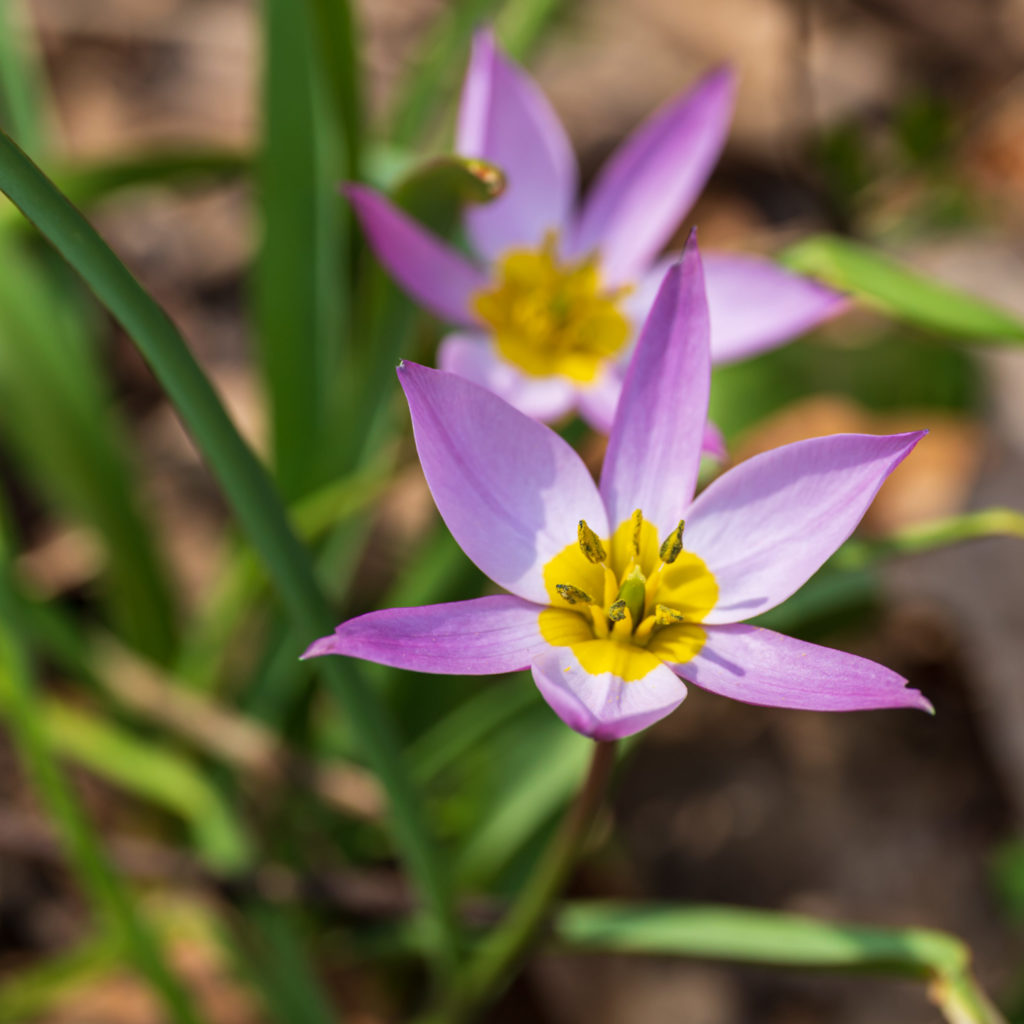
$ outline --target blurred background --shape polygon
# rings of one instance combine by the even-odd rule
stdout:
[[[780,629],[872,657],[902,672],[936,704],[935,719],[903,711],[826,716],[743,706],[694,689],[682,709],[647,732],[622,769],[602,844],[573,880],[576,895],[720,901],[891,925],[927,925],[955,932],[972,946],[981,982],[1024,1021],[1024,850],[1015,844],[1024,816],[1024,545],[991,538],[944,551],[880,561],[864,546],[773,620]],[[692,216],[704,247],[774,254],[812,231],[851,233],[918,269],[1024,315],[1024,4],[1017,0],[569,0],[551,7],[525,58],[569,128],[586,176],[647,113],[718,63],[739,69],[738,109],[724,157]],[[168,638],[97,650],[107,679],[101,696],[78,686],[51,656],[44,674],[59,748],[121,871],[169,921],[173,958],[214,1024],[256,1024],[272,1018],[220,936],[255,898],[297,913],[298,945],[264,919],[253,962],[293,955],[355,1022],[397,1020],[394,994],[361,968],[347,929],[408,900],[374,837],[356,831],[354,847],[372,871],[338,853],[339,825],[319,830],[310,792],[339,787],[341,804],[375,812],[376,788],[360,772],[311,783],[308,766],[282,765],[278,743],[305,737],[284,697],[304,637],[257,655],[247,648],[276,629],[271,613],[251,613],[207,673],[203,705],[180,704],[174,682],[153,669]],[[252,276],[262,238],[261,176],[248,173],[263,136],[264,16],[251,0],[7,0],[11,42],[39,59],[44,89],[37,156],[46,171],[75,181],[92,222],[179,325],[249,441],[268,452],[267,404],[253,339],[262,278]],[[1018,349],[967,347],[859,308],[789,348],[715,373],[713,409],[736,458],[801,437],[844,430],[931,429],[931,434],[882,492],[865,525],[868,541],[915,522],[997,504],[1024,509],[1024,355]],[[539,957],[489,1020],[668,1024],[931,1023],[940,1019],[913,983],[657,960],[555,954]],[[95,942],[85,903],[9,740],[0,726],[0,1019],[65,1024],[156,1024],[162,1013],[148,991]],[[102,486],[131,486],[177,614],[202,622],[208,596],[223,591],[235,546],[226,510],[193,447],[132,344],[56,271],[53,296],[74,298],[97,386],[114,404],[112,432],[129,468]],[[61,391],[32,391],[47,370],[0,348],[0,481],[19,543],[17,569],[28,589],[88,628],[105,620],[97,580],[115,570],[122,530],[79,498],[58,450],[76,421],[48,425],[46,403]],[[391,136],[441,152],[466,53],[433,67],[423,108],[407,93],[409,76],[453,30],[454,6],[429,0],[366,0],[357,7],[367,105],[375,125],[398,125]],[[499,891],[516,876],[502,823],[518,812],[490,777],[516,775],[541,833],[563,797],[543,804],[548,770],[503,733],[436,790],[437,819],[453,834],[470,834],[464,879]],[[361,522],[369,543],[350,568],[354,589],[337,594],[338,618],[382,600],[444,540],[408,444]],[[440,686],[453,708],[483,683],[433,684],[392,673],[387,684],[410,743],[436,724],[423,686]],[[190,772],[139,785],[132,759],[151,746]],[[448,557],[434,590],[466,592],[467,567]],[[21,273],[0,271],[0,333]],[[240,820],[254,859],[237,853],[221,815]],[[96,737],[74,715],[100,714],[122,731]],[[344,748],[344,723],[334,723],[320,752]],[[438,326],[422,318],[415,345],[428,346]],[[105,185],[89,189],[84,169],[102,169]],[[570,782],[579,761],[557,746]]]

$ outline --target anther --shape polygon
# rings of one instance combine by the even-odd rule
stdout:
[[[578,540],[580,548],[587,559],[592,563],[599,564],[606,560],[606,552],[600,539],[584,520],[580,520],[578,526]]]
[[[632,518],[633,525],[632,536],[632,544],[635,557],[639,560],[640,552],[640,538],[643,519],[642,512],[639,508],[633,511]]]
[[[681,519],[676,527],[668,536],[662,544],[659,550],[659,556],[663,563],[668,564],[672,563],[677,559],[683,548],[683,534],[685,525],[684,520]]]
[[[626,617],[628,609],[626,601],[619,599],[612,603],[608,610],[607,615],[608,619],[613,623],[623,621]]]
[[[579,588],[570,584],[559,583],[555,585],[555,589],[562,598],[571,605],[582,604],[593,604],[592,598],[586,592]]]
[[[685,622],[685,617],[682,612],[664,605],[658,604],[655,609],[655,625],[662,626],[677,624]]]

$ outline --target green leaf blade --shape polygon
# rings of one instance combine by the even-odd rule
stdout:
[[[795,271],[813,276],[890,315],[923,328],[970,341],[1009,344],[1024,344],[1024,322],[997,306],[909,269],[870,247],[839,236],[817,235],[806,239],[792,246],[782,254],[782,262]]]

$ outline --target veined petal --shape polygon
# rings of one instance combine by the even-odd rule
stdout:
[[[603,741],[618,739],[639,731],[666,716],[680,704],[686,695],[686,687],[669,668],[644,649],[595,639],[572,647],[552,647],[532,664],[533,677],[542,695],[559,717],[572,729],[596,740]],[[588,654],[608,667],[594,673],[583,667],[577,654],[576,647],[595,648]]]
[[[589,472],[573,449],[550,429],[520,413],[497,396],[461,377],[404,361],[397,370],[408,401],[420,463],[438,509],[454,538],[478,567],[496,583],[520,597],[546,605],[549,601],[542,574],[543,565],[577,539],[578,520],[585,519],[600,536],[609,536],[604,507]]]
[[[526,667],[550,648],[541,636],[538,624],[539,607],[509,594],[451,603],[371,612],[340,624],[331,635],[316,640],[304,653],[303,658],[332,654],[345,655],[394,667],[429,673],[485,675],[515,671]]]
[[[561,229],[568,220],[577,187],[577,164],[565,131],[542,92],[525,72],[498,50],[491,30],[477,31],[460,103],[455,148],[462,155],[482,158],[496,164],[506,174],[505,194],[487,204],[466,212],[469,235],[479,251],[492,259],[514,245],[538,246],[549,229]]]
[[[526,374],[500,357],[490,339],[484,335],[450,334],[442,342],[438,351],[438,364],[440,369],[456,374],[474,382],[498,395],[525,415],[543,422],[549,422],[559,418],[570,411],[575,401],[575,392],[572,384],[564,377],[537,377]]]
[[[849,298],[811,279],[790,272],[767,260],[745,255],[708,254],[703,260],[711,325],[711,343],[712,359],[716,364],[746,358],[789,341],[849,307]]]
[[[864,658],[801,641],[760,627],[739,624],[707,627],[707,642],[695,658],[685,664],[674,667],[685,679],[705,689],[733,699],[756,705],[824,711],[845,711],[909,707],[931,712],[932,705],[918,690],[909,688],[905,679],[890,669]]]
[[[636,507],[655,525],[662,539],[674,529],[691,501],[697,478],[707,413],[710,382],[709,325],[700,260],[695,240],[692,236],[678,264],[669,269],[642,331],[623,387],[601,475],[601,490],[613,529],[630,516]]]
[[[475,324],[475,318],[470,309],[470,297],[488,283],[485,273],[394,205],[384,196],[365,186],[349,183],[344,190],[378,259],[409,294],[441,317],[458,324]]]
[[[841,434],[800,441],[754,456],[720,476],[698,497],[686,517],[685,546],[704,560],[719,586],[719,602],[705,618],[704,623],[730,623],[744,620],[770,609],[795,592],[851,534],[885,479],[916,445],[925,431],[894,435]]]
[[[573,253],[584,253],[597,247],[601,252],[603,272],[611,283],[633,279],[641,273],[669,239],[703,187],[725,143],[733,105],[735,81],[731,70],[721,69],[707,76],[691,91],[649,118],[625,143],[602,169],[584,204],[572,244]]]

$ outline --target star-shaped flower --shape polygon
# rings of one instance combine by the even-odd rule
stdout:
[[[772,608],[795,592],[852,532],[885,479],[918,442],[923,432],[886,436],[847,434],[810,439],[763,453],[729,470],[694,499],[710,383],[709,323],[700,259],[694,242],[668,272],[641,333],[613,425],[598,487],[577,454],[556,433],[465,378],[409,363],[399,366],[422,468],[438,509],[458,543],[482,571],[509,594],[453,603],[373,612],[351,620],[312,644],[305,656],[342,654],[423,672],[466,674],[503,673],[528,667],[547,702],[571,728],[601,741],[626,736],[652,724],[678,706],[687,692],[683,681],[750,703],[821,711],[908,706],[929,710],[929,702],[893,671],[868,660],[791,638],[741,621]]]
[[[461,155],[486,159],[504,170],[508,186],[499,199],[468,212],[466,228],[478,259],[467,259],[367,186],[349,185],[345,190],[379,259],[411,295],[459,330],[442,340],[438,365],[483,385],[534,418],[549,422],[576,408],[598,431],[609,431],[637,328],[643,322],[669,262],[656,258],[698,196],[724,144],[733,102],[734,80],[729,70],[716,71],[643,123],[606,164],[577,212],[577,165],[565,131],[536,83],[497,49],[490,30],[477,33],[462,95],[455,146]],[[708,257],[705,268],[715,363],[744,358],[789,340],[843,309],[846,299],[830,289],[753,256],[721,255]]]

